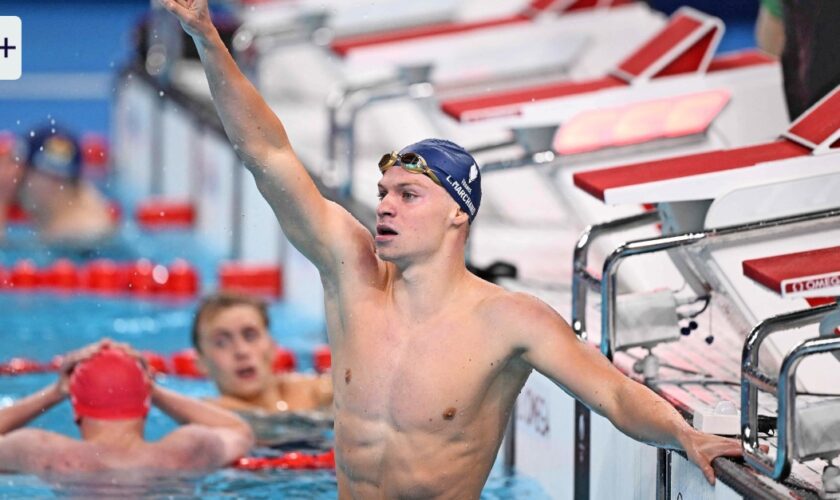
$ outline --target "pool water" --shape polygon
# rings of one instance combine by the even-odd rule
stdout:
[[[54,356],[83,346],[105,336],[165,356],[190,346],[189,334],[196,299],[176,300],[38,292],[31,293],[0,290],[0,364],[16,356],[46,362]],[[56,478],[38,478],[30,475],[0,474],[0,498],[49,498],[59,496],[97,497],[238,498],[335,498],[337,494],[334,471],[246,471],[224,469],[201,477],[141,479],[122,476],[85,475]],[[219,256],[204,246],[189,232],[144,233],[126,221],[115,243],[98,251],[95,256],[122,261],[145,258],[166,264],[177,258],[185,258],[199,270],[204,292],[215,289],[214,277]],[[297,304],[280,301],[270,304],[272,337],[296,354],[299,370],[312,370],[312,355],[317,346],[326,342],[324,318]],[[0,265],[8,267],[20,259],[29,258],[42,267],[60,257],[82,262],[89,256],[42,247],[25,226],[12,228],[8,246],[0,249]],[[481,498],[547,498],[538,484],[530,478],[508,473],[499,465],[493,471]],[[55,381],[55,374],[29,374],[14,376],[0,376],[0,406],[5,406]],[[30,425],[79,438],[69,403],[65,401],[33,421]],[[164,375],[157,381],[164,386],[194,397],[211,397],[217,394],[214,386],[206,381]],[[157,440],[176,427],[176,423],[154,407],[149,415],[146,428],[146,439]],[[269,448],[256,448],[251,454],[269,456],[282,452]],[[329,446],[332,432],[326,432],[316,446]],[[287,420],[282,425],[297,425]]]

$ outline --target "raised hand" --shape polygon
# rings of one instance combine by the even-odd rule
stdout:
[[[58,386],[61,393],[65,396],[69,394],[69,380],[75,366],[82,361],[92,356],[103,349],[115,349],[120,350],[137,359],[143,369],[147,379],[150,384],[153,382],[153,376],[145,358],[129,344],[115,341],[109,338],[103,338],[103,339],[66,354],[60,357],[59,368],[59,378]]]
[[[59,389],[63,395],[69,395],[69,380],[75,366],[80,362],[90,357],[106,346],[111,346],[111,340],[107,338],[101,340],[70,352],[60,357],[60,362],[58,370],[59,374]]]
[[[195,39],[200,39],[205,37],[214,29],[207,4],[207,0],[159,0],[160,4],[179,19],[182,27],[189,35]]]
[[[742,457],[742,451],[741,444],[737,440],[714,435],[697,432],[692,434],[687,443],[684,445],[687,456],[693,463],[699,467],[710,484],[715,484],[715,476],[712,464],[714,459],[721,456],[734,457]]]

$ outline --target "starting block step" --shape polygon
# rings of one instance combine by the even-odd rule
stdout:
[[[712,434],[732,436],[736,436],[740,434],[740,412],[737,408],[734,403],[727,401],[720,401],[716,406],[712,407],[705,406],[694,410],[693,421],[694,428],[702,432]]]

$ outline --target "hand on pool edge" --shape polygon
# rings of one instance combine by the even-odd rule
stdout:
[[[715,475],[712,463],[717,457],[742,457],[742,451],[741,444],[738,440],[710,434],[703,433],[692,429],[692,431],[686,435],[682,441],[683,447],[689,460],[699,467],[711,486],[715,484]]]

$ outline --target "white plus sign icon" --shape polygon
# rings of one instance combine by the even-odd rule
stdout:
[[[21,18],[14,16],[0,16],[0,80],[16,80],[21,77],[22,69],[22,27]]]

